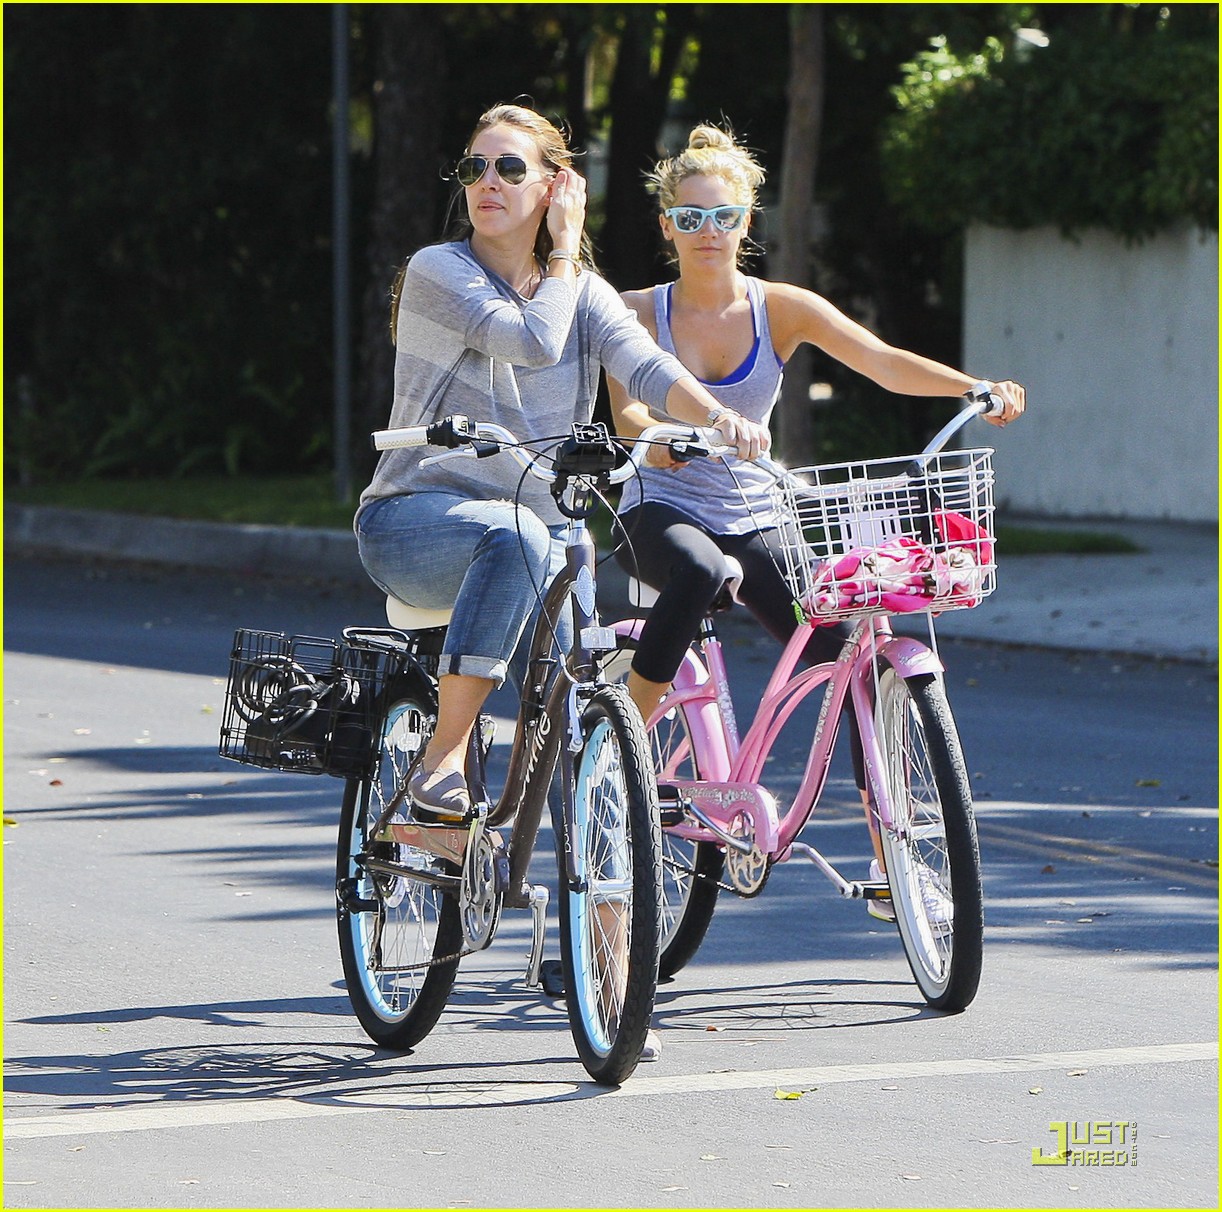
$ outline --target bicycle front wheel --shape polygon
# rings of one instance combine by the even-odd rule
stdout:
[[[372,858],[420,871],[424,875],[458,875],[457,869],[427,853],[396,842],[378,842],[372,831],[403,781],[406,770],[428,739],[436,716],[436,698],[432,687],[423,676],[404,680],[387,692],[376,777],[348,780],[341,813],[337,862],[337,907],[340,953],[350,1001],[363,1029],[378,1045],[391,1050],[408,1050],[426,1036],[438,1020],[455,980],[463,939],[457,898],[428,880],[371,871],[365,862]],[[404,815],[396,813],[391,820],[402,821]]]
[[[695,841],[664,829],[662,833],[662,938],[658,977],[666,980],[683,968],[696,953],[708,930],[715,909],[725,861],[724,851],[714,842]],[[648,729],[653,768],[660,787],[671,781],[698,781],[703,777],[700,758],[683,706],[676,706]],[[621,648],[605,668],[608,680],[616,683],[627,678],[636,644],[632,639],[621,639]]]
[[[935,1008],[956,1013],[971,1003],[977,991],[982,963],[983,935],[983,900],[978,843],[969,784],[957,731],[941,679],[929,674],[902,679],[891,667],[883,666],[879,678],[876,724],[895,821],[895,831],[881,829],[881,840],[899,933],[911,970],[926,1001]]]
[[[623,687],[607,686],[596,692],[581,716],[582,746],[573,759],[571,822],[559,804],[553,810],[561,889],[559,906],[561,955],[570,1025],[583,1064],[594,1081],[615,1086],[624,1081],[637,1066],[650,1023],[656,990],[659,950],[661,873],[656,785],[647,758],[648,748],[641,722]]]

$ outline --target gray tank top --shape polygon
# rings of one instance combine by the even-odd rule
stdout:
[[[708,532],[719,534],[742,534],[777,524],[769,507],[768,491],[773,478],[752,464],[730,456],[724,460],[700,459],[674,469],[642,467],[640,476],[625,483],[619,513],[624,513],[645,501],[661,501],[685,513]],[[783,367],[773,348],[762,281],[753,277],[745,277],[755,336],[753,347],[741,366],[720,382],[700,382],[721,403],[753,421],[766,426],[780,393]],[[669,318],[673,283],[653,289],[658,346],[670,353],[675,353]]]

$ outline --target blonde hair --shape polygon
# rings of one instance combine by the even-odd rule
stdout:
[[[757,207],[759,189],[765,178],[765,171],[749,150],[735,140],[732,131],[707,124],[699,124],[690,131],[686,148],[676,155],[658,162],[652,172],[647,175],[647,188],[656,193],[662,210],[674,206],[679,185],[687,178],[696,175],[714,176],[726,183],[734,192],[739,204],[748,206],[753,212]]]

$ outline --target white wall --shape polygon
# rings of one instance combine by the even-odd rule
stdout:
[[[1216,234],[1184,229],[1133,246],[1102,232],[1087,233],[1074,243],[1050,228],[1024,232],[972,227],[966,240],[964,366],[971,374],[1022,381],[1028,392],[1030,413],[1019,423],[987,435],[973,426],[971,441],[997,447],[998,501],[1011,510],[1053,516],[1218,521],[1218,243]]]

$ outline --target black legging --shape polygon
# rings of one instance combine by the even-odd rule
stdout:
[[[737,597],[773,638],[785,645],[797,627],[793,596],[779,569],[785,567],[775,530],[750,532],[742,535],[712,534],[696,524],[690,516],[664,503],[648,500],[625,514],[621,519],[629,539],[618,550],[617,559],[623,569],[661,592],[640,633],[632,669],[649,682],[666,683],[672,681],[701,622],[728,576],[725,555],[739,560],[745,574]],[[811,665],[835,659],[850,631],[847,623],[812,628],[802,658]],[[850,703],[846,698],[855,776],[859,788],[864,786],[859,738]]]

